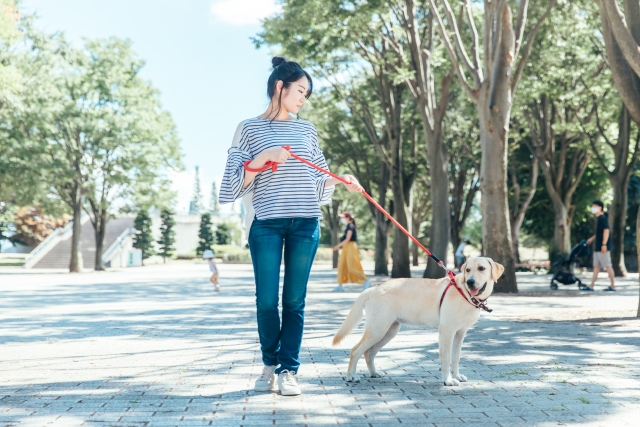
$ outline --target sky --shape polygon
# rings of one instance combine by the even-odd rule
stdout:
[[[261,31],[260,20],[277,12],[278,8],[274,0],[22,0],[23,11],[38,14],[37,27],[48,32],[64,32],[69,40],[81,46],[84,38],[103,38],[112,36],[131,39],[136,55],[147,61],[141,75],[159,89],[164,109],[170,112],[176,124],[181,141],[185,171],[172,175],[174,189],[178,194],[176,209],[177,213],[186,213],[193,193],[195,166],[199,166],[204,205],[209,206],[212,181],[216,180],[219,187],[224,170],[227,150],[230,146],[237,125],[243,120],[261,114],[267,107],[266,84],[271,68],[271,52],[266,48],[257,50],[249,38]]]

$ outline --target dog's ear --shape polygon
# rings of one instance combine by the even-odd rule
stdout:
[[[455,276],[456,283],[460,286],[461,286],[466,282],[466,278],[467,274],[466,269],[467,264],[466,262],[461,266],[460,270],[461,272]]]
[[[492,268],[491,269],[491,275],[493,282],[497,282],[499,278],[503,274],[504,270],[504,266],[498,263],[497,263],[491,259],[489,259]]]

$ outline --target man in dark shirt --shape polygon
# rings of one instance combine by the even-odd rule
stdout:
[[[597,222],[595,235],[588,239],[587,243],[591,244],[595,239],[595,246],[593,256],[593,275],[590,287],[582,289],[586,291],[593,291],[595,282],[602,267],[607,271],[610,281],[610,286],[604,291],[615,291],[614,274],[611,261],[610,252],[612,248],[612,242],[609,224],[607,219],[603,211],[604,205],[602,201],[594,201],[591,208],[592,213],[596,214]]]

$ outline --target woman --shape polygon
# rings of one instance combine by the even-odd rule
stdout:
[[[332,292],[344,292],[343,283],[364,283],[363,289],[367,289],[370,285],[371,281],[367,279],[360,261],[357,243],[357,227],[355,219],[349,212],[343,212],[340,216],[342,222],[346,227],[344,235],[339,244],[333,247],[334,252],[340,249],[339,248],[344,246],[338,262],[338,275],[337,277],[338,285]]]
[[[327,164],[318,143],[316,130],[312,123],[294,118],[312,92],[312,78],[298,63],[287,61],[280,56],[272,59],[273,70],[267,82],[267,93],[270,103],[266,111],[260,116],[241,122],[237,129],[233,144],[229,152],[220,192],[220,203],[231,203],[242,196],[246,203],[248,194],[252,193],[250,212],[255,210],[255,220],[250,224],[249,244],[255,276],[258,331],[264,368],[254,387],[259,392],[272,390],[277,375],[278,385],[282,395],[299,395],[300,389],[296,376],[300,363],[299,355],[303,332],[305,300],[308,279],[319,241],[319,221],[322,217],[320,206],[329,203],[336,184],[341,182],[313,169],[294,159],[288,161],[290,153],[281,146],[290,145],[291,151],[325,169]],[[282,323],[278,311],[279,279],[283,248],[285,265],[282,298]],[[352,175],[342,177],[352,183],[346,187],[353,192],[363,189]],[[249,172],[264,166],[268,162],[278,163],[278,171]],[[248,161],[247,170],[242,165]]]

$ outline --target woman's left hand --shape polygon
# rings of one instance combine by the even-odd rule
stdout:
[[[346,188],[351,192],[362,192],[363,188],[358,181],[353,175],[343,175],[340,177],[350,182],[350,184],[345,184]]]

